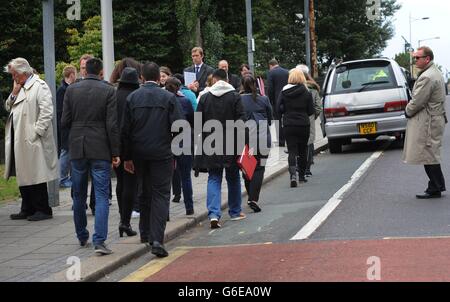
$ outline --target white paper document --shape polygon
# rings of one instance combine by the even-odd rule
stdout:
[[[196,81],[196,74],[193,72],[184,72],[184,78],[186,87],[187,86],[191,84]]]

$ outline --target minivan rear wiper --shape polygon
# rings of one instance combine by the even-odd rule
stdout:
[[[374,85],[381,84],[386,84],[391,82],[388,81],[373,81],[375,82],[370,82],[362,84],[361,86],[364,86],[357,92],[361,92]]]

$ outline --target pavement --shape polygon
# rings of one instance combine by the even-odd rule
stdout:
[[[20,211],[20,200],[6,204],[0,207],[0,282],[35,282],[39,281],[54,282],[81,281],[95,281],[99,279],[136,258],[149,252],[149,248],[140,242],[139,236],[120,238],[118,233],[119,217],[115,188],[116,182],[113,178],[113,198],[109,216],[109,228],[107,244],[115,253],[107,256],[96,256],[91,242],[87,247],[80,247],[75,234],[72,210],[71,212],[72,201],[70,197],[70,189],[60,189],[60,205],[53,208],[53,219],[37,222],[31,222],[24,220],[14,221],[9,219],[9,215]],[[170,220],[167,224],[165,236],[165,242],[180,236],[190,228],[201,223],[207,218],[206,199],[206,192],[207,174],[200,174],[198,178],[193,177],[194,201],[195,215],[186,217],[184,203],[170,203]],[[268,182],[287,171],[287,156],[284,152],[285,148],[274,147],[267,162],[264,183]],[[322,136],[319,120],[316,120],[316,139],[315,146],[316,152],[327,148],[327,139]],[[81,276],[79,280],[72,280],[73,269],[79,258]],[[226,200],[227,188],[224,180],[222,190],[222,209],[227,207]],[[94,218],[88,209],[88,230],[92,235]],[[138,230],[139,219],[132,219],[132,228]],[[242,183],[243,198],[247,194]]]

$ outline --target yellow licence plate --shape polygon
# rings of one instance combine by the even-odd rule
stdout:
[[[376,134],[377,132],[377,123],[375,122],[371,122],[369,123],[364,123],[358,124],[358,126],[360,134],[364,135],[371,134]]]

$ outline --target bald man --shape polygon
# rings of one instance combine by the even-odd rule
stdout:
[[[230,73],[229,70],[229,65],[227,61],[225,60],[221,60],[218,64],[218,68],[226,71],[228,79],[228,83],[232,85],[236,90],[237,91],[239,91],[240,87],[240,79],[235,75]]]

